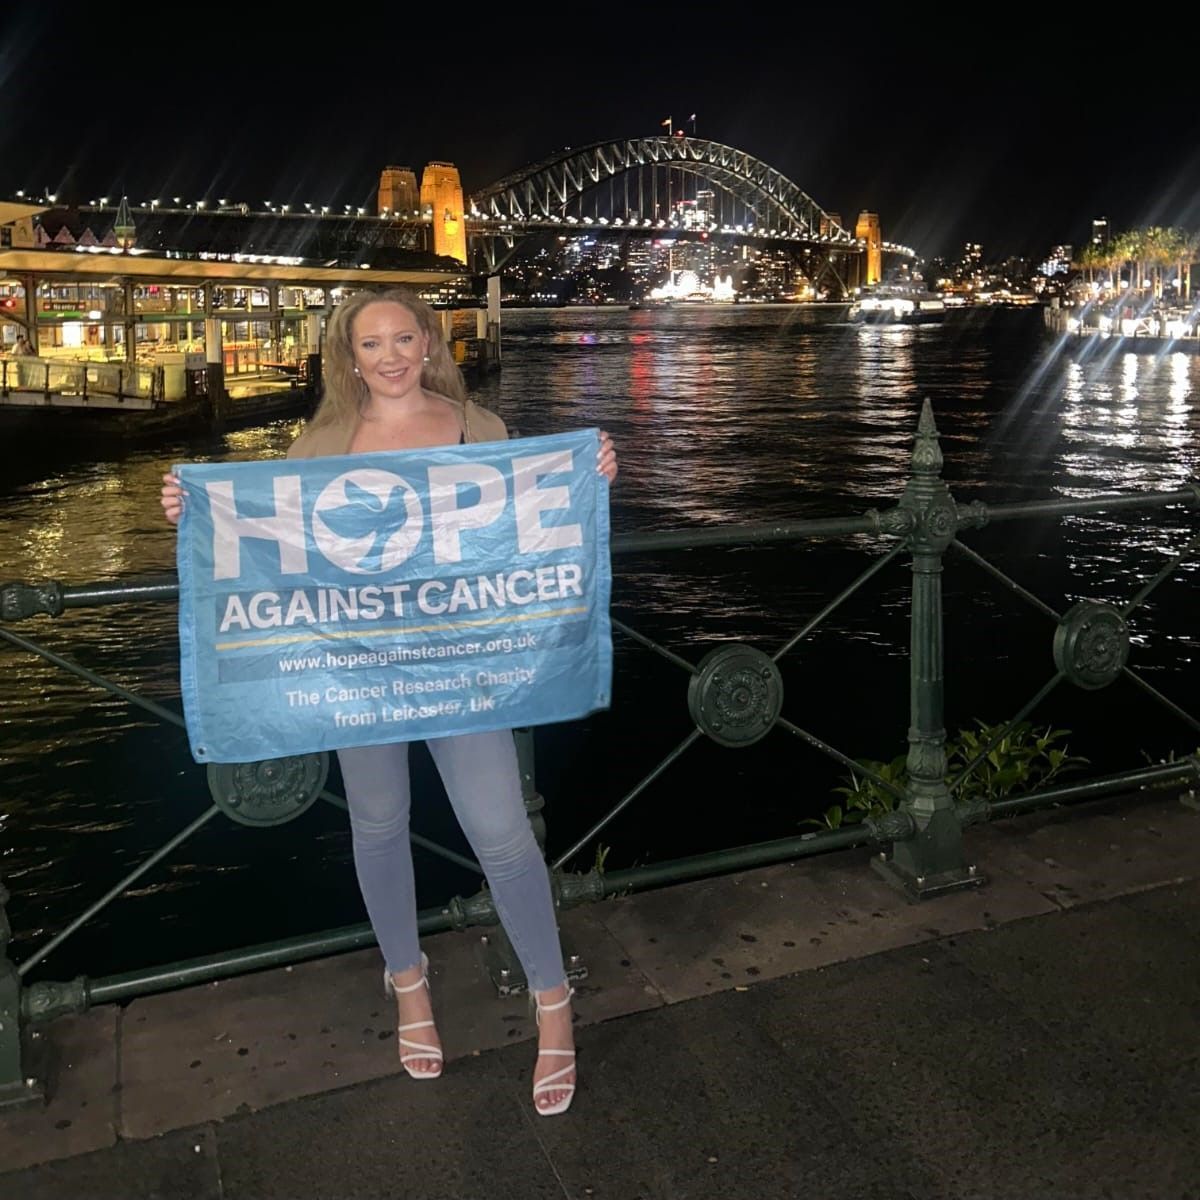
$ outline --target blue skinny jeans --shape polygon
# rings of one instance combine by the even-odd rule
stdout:
[[[540,992],[563,984],[565,974],[547,867],[538,846],[523,803],[514,741],[510,730],[429,739],[427,743],[456,816],[486,876],[497,910],[532,990]],[[399,973],[420,963],[414,873],[409,833],[410,791],[407,743],[340,749],[338,755],[346,789],[356,872],[368,915],[389,972]]]

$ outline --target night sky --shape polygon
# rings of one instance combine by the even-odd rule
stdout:
[[[851,222],[864,207],[879,212],[885,238],[911,245],[922,255],[955,254],[965,241],[981,242],[988,261],[1014,254],[1042,256],[1054,243],[1086,241],[1093,216],[1109,216],[1114,229],[1159,222],[1200,230],[1200,102],[1182,40],[1173,50],[1170,34],[1047,28],[1035,23],[1047,9],[988,6],[1004,20],[988,28],[972,14],[956,25],[899,26],[895,3],[872,18],[870,5],[737,9],[720,21],[701,8],[619,5],[349,6],[317,21],[298,4],[160,6],[8,2],[0,16],[0,198],[21,189],[84,201],[100,196],[244,202],[373,206],[379,170],[386,164],[421,167],[432,158],[454,162],[469,192],[567,146],[658,133],[666,116],[696,135],[743,149],[786,174],[824,208]],[[429,31],[452,14],[463,23],[454,45]],[[782,36],[778,13],[801,22],[806,34]]]

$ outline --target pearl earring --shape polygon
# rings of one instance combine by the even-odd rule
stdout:
[[[423,363],[427,365],[430,361],[430,356],[427,354],[423,356]]]
[[[361,375],[360,367],[356,366],[352,369],[356,375]]]

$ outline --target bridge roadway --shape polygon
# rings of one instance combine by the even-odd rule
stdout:
[[[0,1196],[7,1198],[418,1198],[425,1200],[721,1200],[744,1197],[792,1200],[1186,1200],[1200,1196],[1200,817],[1175,795],[1150,791],[1133,798],[972,828],[969,844],[988,886],[912,905],[885,887],[858,850],[640,894],[564,914],[564,926],[592,970],[578,997],[581,1088],[568,1116],[538,1119],[528,1097],[534,1027],[522,1001],[489,998],[477,963],[478,933],[429,938],[434,996],[450,1061],[441,1081],[419,1084],[400,1074],[374,950],[85,1013],[48,1027],[41,1044],[53,1066],[54,1095],[46,1108],[9,1113],[0,1123]]]

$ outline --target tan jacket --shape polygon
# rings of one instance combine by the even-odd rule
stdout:
[[[315,428],[307,427],[286,452],[288,458],[312,458],[347,454],[357,428],[357,422]],[[503,420],[492,412],[477,405],[469,397],[463,405],[448,399],[459,411],[459,420],[465,442],[472,443],[507,440],[508,432]]]

